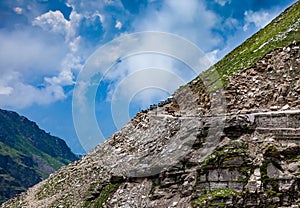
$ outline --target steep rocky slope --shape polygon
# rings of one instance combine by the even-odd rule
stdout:
[[[0,203],[27,189],[45,178],[63,165],[65,165],[77,159],[63,140],[52,136],[39,128],[34,122],[30,121],[26,118],[21,116],[14,112],[2,110],[0,108]]]
[[[123,128],[80,160],[61,169],[23,194],[2,205],[4,207],[177,207],[299,207],[300,203],[300,127],[300,39],[299,35],[300,3],[298,2],[264,29],[252,37],[209,70],[175,92],[173,98],[162,105],[139,113]],[[276,33],[267,33],[274,29]],[[175,112],[167,110],[175,108]]]

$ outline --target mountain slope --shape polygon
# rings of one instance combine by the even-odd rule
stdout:
[[[203,74],[174,93],[173,100],[165,102],[163,106],[139,113],[119,131],[80,160],[62,168],[56,173],[19,196],[2,205],[3,207],[185,207],[297,207],[300,203],[300,174],[300,109],[300,72],[299,1],[266,27],[252,37]],[[267,41],[272,37],[283,37],[275,41]],[[172,107],[176,111],[171,113],[167,110]]]
[[[61,166],[77,159],[75,155],[69,149],[64,141],[56,137],[54,137],[42,130],[33,122],[24,117],[19,115],[15,112],[2,110],[0,108],[0,188],[0,203],[20,192],[23,191],[47,177]]]
[[[204,79],[208,77],[210,78],[211,82],[216,82],[216,78],[222,78],[222,86],[226,85],[228,78],[234,74],[237,71],[249,68],[251,67],[261,59],[265,55],[271,51],[278,48],[282,48],[290,44],[294,41],[300,42],[300,34],[299,30],[300,20],[300,5],[299,1],[287,9],[276,18],[272,22],[248,39],[243,43],[228,54],[221,60],[209,69],[202,74],[201,76],[196,78],[197,79],[201,78]],[[218,77],[215,76],[215,71],[218,72]],[[220,87],[220,81],[219,84],[215,87]]]

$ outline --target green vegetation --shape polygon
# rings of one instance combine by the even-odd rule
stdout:
[[[266,190],[265,193],[267,197],[268,198],[279,197],[283,194],[281,193],[277,193],[276,191],[270,190]]]
[[[208,192],[207,194],[203,194],[197,199],[193,200],[193,205],[196,207],[211,207],[209,206],[216,207],[225,207],[225,203],[219,201],[222,200],[231,199],[239,195],[239,193],[235,190],[228,188],[220,188],[213,191]]]
[[[21,116],[14,112],[2,110],[0,108],[0,189],[1,203],[40,181],[49,176],[49,174],[72,161],[76,160],[77,158],[70,150],[64,141],[47,133],[39,128],[35,123],[22,116]]]
[[[226,168],[234,170],[237,170],[240,174],[236,181],[241,182],[246,182],[249,178],[253,169],[253,167],[249,165],[249,160],[252,160],[251,159],[247,152],[248,148],[247,149],[247,144],[243,142],[235,140],[231,140],[228,144],[221,147],[218,147],[207,159],[203,161],[199,169],[200,176],[201,175],[203,175],[208,174],[209,170],[222,168]],[[197,179],[197,183],[201,183],[201,180],[199,176]]]
[[[223,162],[231,160],[236,157],[244,157],[247,151],[247,144],[245,143],[233,140],[234,141],[230,141],[230,143],[224,146],[217,148],[214,153],[207,158],[202,164],[202,167],[210,165],[216,167],[222,165]]]
[[[292,146],[294,147],[289,147],[282,151],[281,154],[282,155],[284,156],[285,160],[291,162],[295,162],[299,161],[300,155],[300,147],[298,146]]]
[[[271,160],[267,159],[261,164],[260,168],[261,176],[261,180],[264,188],[266,189],[270,188],[277,193],[279,191],[278,188],[279,187],[278,183],[278,179],[274,178],[270,178],[267,174],[267,168],[268,164],[272,163],[274,165]]]
[[[259,31],[254,35],[239,46],[217,63],[199,76],[195,79],[200,81],[200,79],[204,81],[205,86],[209,86],[209,90],[217,89],[223,86],[227,86],[228,77],[232,76],[236,72],[254,66],[257,61],[264,57],[268,53],[275,49],[285,47],[291,44],[295,41],[300,43],[300,2],[298,1],[279,16],[272,21],[269,25]],[[199,90],[203,89],[203,83],[198,81],[197,86],[192,86]]]
[[[62,189],[63,185],[62,181],[63,182],[66,183],[66,180],[71,179],[68,177],[68,173],[66,171],[62,171],[58,173],[60,174],[56,174],[51,178],[48,181],[41,190],[37,193],[37,198],[40,200],[44,199],[55,194],[58,189]]]
[[[83,206],[84,207],[93,208],[91,207],[97,208],[101,208],[106,201],[112,193],[117,188],[119,184],[109,184],[105,186],[99,194],[99,195],[100,196],[95,199],[90,201],[86,201]]]
[[[150,189],[150,194],[152,194],[155,190],[160,188],[160,186],[161,185],[152,183],[151,190]]]

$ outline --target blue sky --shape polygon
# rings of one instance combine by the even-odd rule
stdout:
[[[72,95],[77,76],[87,60],[96,49],[118,37],[136,32],[149,31],[167,32],[182,36],[196,44],[213,63],[221,58],[261,28],[296,0],[249,0],[245,1],[235,0],[96,0],[90,1],[86,0],[1,0],[0,5],[0,107],[4,109],[13,110],[38,123],[39,126],[54,135],[63,138],[75,153],[80,153],[84,152],[78,139],[74,128],[72,116]],[[110,72],[98,88],[96,103],[96,114],[98,122],[105,137],[109,136],[120,127],[115,124],[111,112],[111,101],[116,82],[124,79],[131,72],[136,72],[140,68],[150,67],[163,68],[177,74],[185,83],[196,76],[184,66],[170,61],[169,57],[157,57],[153,55],[131,57],[117,64]],[[131,117],[139,110],[168,96],[171,92],[158,88],[149,87],[131,96],[131,101],[127,110]],[[170,82],[170,89],[176,89],[180,83]],[[128,84],[128,92],[134,84]]]

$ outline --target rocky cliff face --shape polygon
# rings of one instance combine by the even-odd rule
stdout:
[[[22,195],[2,205],[2,207],[143,207],[292,207],[299,207],[300,203],[300,150],[300,96],[300,53],[299,46],[300,38],[296,37],[294,41],[263,54],[250,68],[237,70],[233,75],[229,76],[222,88],[215,79],[214,68],[176,91],[172,99],[162,105],[137,114],[129,123],[105,142],[101,144],[86,156],[70,165],[62,168],[50,177],[38,184]],[[292,25],[299,21],[299,17],[294,19]],[[292,9],[299,8],[299,2]],[[175,112],[167,110],[172,106]],[[292,30],[298,31],[299,25]]]

